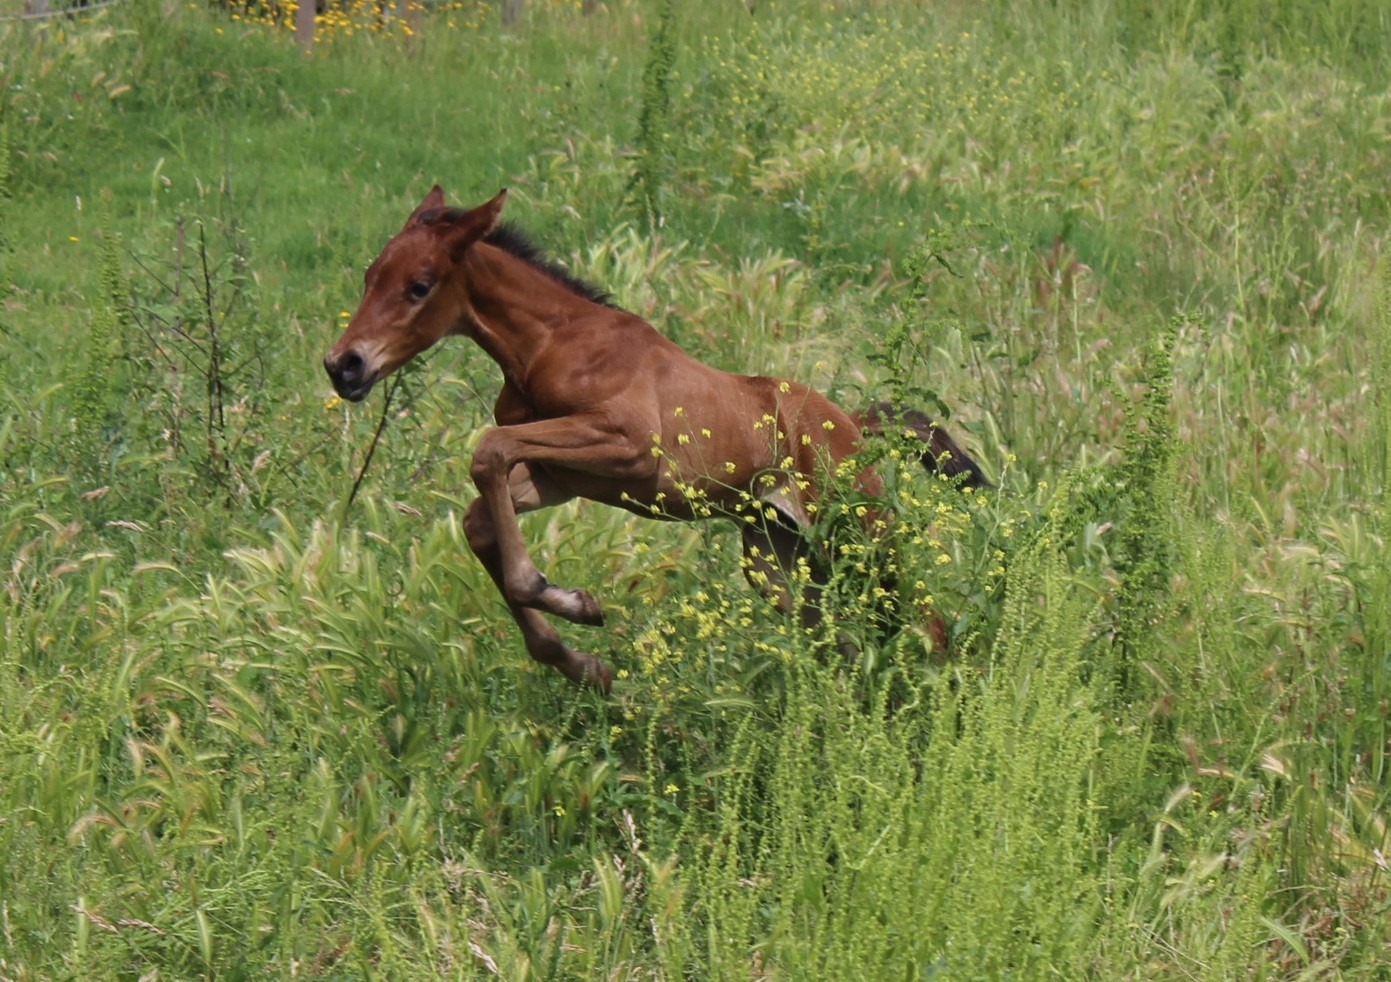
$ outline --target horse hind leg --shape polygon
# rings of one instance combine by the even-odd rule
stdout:
[[[797,617],[805,637],[818,638],[824,618],[823,599],[828,577],[824,559],[808,542],[800,529],[793,520],[779,512],[777,519],[742,525],[745,576],[754,588],[771,600],[784,615]],[[860,655],[860,646],[846,631],[837,628],[834,647],[848,664]]]
[[[965,487],[978,488],[989,488],[993,486],[974,459],[961,448],[942,425],[915,409],[898,407],[886,402],[877,402],[855,416],[863,430],[874,435],[885,435],[890,427],[896,427],[909,432],[926,446],[920,457],[923,466],[929,471],[941,474]]]
[[[785,616],[795,616],[805,637],[819,637],[825,613],[822,603],[829,577],[825,556],[808,541],[799,523],[772,502],[765,501],[758,522],[744,523],[740,530],[744,540],[744,576],[752,586],[772,602]],[[843,630],[836,630],[836,647],[847,661],[860,655],[860,648]],[[773,509],[773,517],[768,517],[768,509]]]
[[[774,603],[778,610],[788,616],[796,615],[804,632],[814,633],[823,619],[821,603],[825,580],[816,567],[813,551],[798,528],[792,522],[779,514],[778,519],[743,524],[741,530],[743,542],[745,576],[753,587]]]

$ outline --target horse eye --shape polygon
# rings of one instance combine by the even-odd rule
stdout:
[[[417,300],[422,300],[429,295],[432,289],[432,284],[424,281],[417,280],[410,283],[408,291],[410,297]]]

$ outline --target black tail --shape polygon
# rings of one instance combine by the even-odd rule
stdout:
[[[928,470],[942,474],[965,487],[982,488],[993,487],[975,461],[959,447],[944,428],[921,412],[881,402],[874,404],[858,415],[857,421],[865,433],[883,436],[892,426],[909,431],[928,446],[921,455],[921,461]]]

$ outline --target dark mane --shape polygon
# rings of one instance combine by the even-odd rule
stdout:
[[[534,267],[574,293],[595,303],[617,309],[618,305],[608,292],[571,274],[564,266],[546,256],[540,248],[534,244],[527,234],[512,223],[504,222],[485,237],[483,241],[502,250]]]

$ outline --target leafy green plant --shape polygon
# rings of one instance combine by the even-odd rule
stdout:
[[[639,194],[643,218],[650,233],[664,224],[663,206],[664,184],[669,167],[667,163],[669,134],[671,122],[671,73],[676,57],[676,0],[666,0],[652,36],[643,75],[641,108],[638,115],[636,140],[638,148],[637,163],[632,182]]]
[[[166,458],[185,473],[191,488],[218,495],[228,502],[254,495],[265,403],[274,353],[271,336],[249,301],[246,244],[233,221],[214,224],[219,241],[209,242],[208,221],[175,219],[172,229],[173,240],[170,259],[158,269],[141,259],[140,293],[130,304],[134,333],[130,347],[142,370],[137,394],[146,428],[141,435],[150,452]],[[165,481],[172,477],[173,469],[165,469]]]
[[[92,313],[90,330],[82,345],[83,373],[74,388],[68,447],[74,466],[74,476],[82,484],[77,490],[98,497],[104,486],[109,488],[112,449],[117,440],[115,432],[119,401],[125,393],[119,343],[125,324],[125,314],[119,262],[119,246],[113,226],[108,198],[103,210],[101,224],[102,238],[99,281],[100,297]]]

